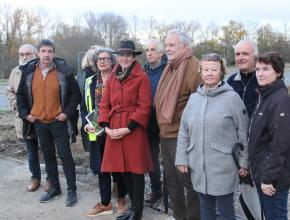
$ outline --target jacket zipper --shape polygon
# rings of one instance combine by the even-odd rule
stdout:
[[[250,122],[249,128],[248,131],[249,135],[252,127],[252,124],[253,120],[256,115],[258,109],[261,102],[261,95],[259,94],[257,107],[256,108],[252,118]],[[248,136],[248,140],[249,142],[249,138]]]
[[[254,77],[254,73],[253,75],[246,85],[245,84],[241,79],[241,83],[243,84],[244,88],[243,93],[243,98],[242,99],[244,102],[245,94],[247,87]]]

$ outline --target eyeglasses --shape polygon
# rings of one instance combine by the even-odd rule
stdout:
[[[31,56],[33,54],[31,53],[19,53],[19,56],[22,57],[27,56]]]
[[[202,55],[202,61],[217,61],[221,62],[222,60],[222,58],[219,54],[215,53],[210,53]]]
[[[97,57],[96,61],[99,63],[101,62],[105,62],[106,63],[110,61],[112,59],[108,57]]]

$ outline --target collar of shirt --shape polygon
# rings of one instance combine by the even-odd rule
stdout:
[[[44,78],[46,77],[49,71],[55,67],[56,67],[54,63],[52,62],[48,67],[44,67],[39,61],[38,64],[41,70],[42,74]]]

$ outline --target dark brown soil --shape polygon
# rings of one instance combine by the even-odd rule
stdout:
[[[4,155],[22,160],[27,160],[26,151],[26,147],[25,143],[20,140],[16,137],[14,123],[15,116],[13,111],[9,110],[1,110],[0,113],[0,155]],[[84,151],[79,135],[78,134],[76,143],[71,144],[71,147],[76,165],[81,166],[85,168],[88,167],[89,156],[88,152]],[[42,155],[40,151],[39,153],[41,162],[43,162]]]

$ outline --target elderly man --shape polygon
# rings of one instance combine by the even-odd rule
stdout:
[[[7,95],[11,106],[14,110],[16,114],[15,122],[16,134],[18,138],[25,141],[27,150],[28,160],[29,169],[31,173],[31,179],[30,183],[27,188],[28,190],[32,192],[38,189],[40,185],[41,175],[39,159],[38,148],[38,141],[35,134],[28,135],[23,135],[23,124],[22,120],[18,116],[18,112],[16,106],[16,93],[20,82],[21,76],[21,72],[18,65],[11,72],[7,89]],[[33,45],[29,44],[25,44],[19,47],[19,65],[24,65],[36,57],[37,50]]]
[[[191,93],[196,90],[201,81],[201,76],[199,72],[199,61],[193,56],[193,52],[190,47],[191,39],[181,31],[175,29],[168,32],[165,41],[165,49],[168,59],[168,63],[163,72],[157,88],[155,99],[157,118],[160,130],[161,153],[163,158],[165,176],[172,204],[174,218],[178,220],[193,219],[199,219],[199,202],[197,193],[193,189],[190,176],[190,172],[179,172],[175,166],[175,159],[178,133],[179,129],[181,116],[187,102]]]
[[[159,146],[160,141],[159,132],[159,128],[156,117],[156,110],[153,104],[151,107],[151,112],[148,126],[147,128],[148,138],[150,146],[154,169],[151,173],[150,171],[149,174],[151,185],[151,194],[149,198],[145,200],[147,203],[154,204],[158,199],[162,197],[162,183],[160,179],[161,177],[159,158],[160,149]],[[166,55],[164,53],[164,48],[162,43],[157,40],[152,39],[147,42],[146,49],[146,57],[147,61],[143,67],[144,70],[148,75],[150,82],[151,89],[152,95],[151,99],[153,103],[156,92],[157,86],[161,76],[163,70],[166,65],[167,61]]]
[[[255,65],[255,57],[258,53],[258,47],[253,41],[249,40],[241,40],[236,44],[235,49],[235,61],[239,71],[231,75],[227,81],[229,85],[231,85],[233,89],[237,92],[243,101],[246,107],[249,118],[254,111],[256,103],[258,98],[258,94],[256,90],[258,88],[258,84],[256,76]],[[247,217],[250,218],[252,217],[242,197],[239,198],[241,205]]]
[[[77,106],[80,102],[81,98],[80,90],[72,72],[72,68],[63,59],[54,57],[55,47],[52,41],[45,39],[40,41],[38,48],[38,53],[39,59],[36,59],[21,67],[22,75],[19,87],[17,93],[17,106],[20,118],[22,118],[26,124],[33,124],[39,139],[45,162],[47,173],[53,185],[48,192],[40,198],[40,202],[45,203],[61,194],[56,157],[56,149],[62,163],[63,169],[67,180],[68,190],[66,201],[66,206],[74,206],[77,202],[75,164],[71,152],[67,125],[66,121],[74,115]]]
[[[253,42],[249,40],[240,40],[235,47],[235,61],[238,68],[238,72],[230,76],[227,82],[232,86],[235,91],[239,94],[243,101],[246,107],[249,118],[254,110],[256,102],[258,97],[258,93],[256,91],[257,86],[258,88],[258,83],[256,78],[255,69],[255,64],[254,57],[258,54],[258,50],[257,45]]]

